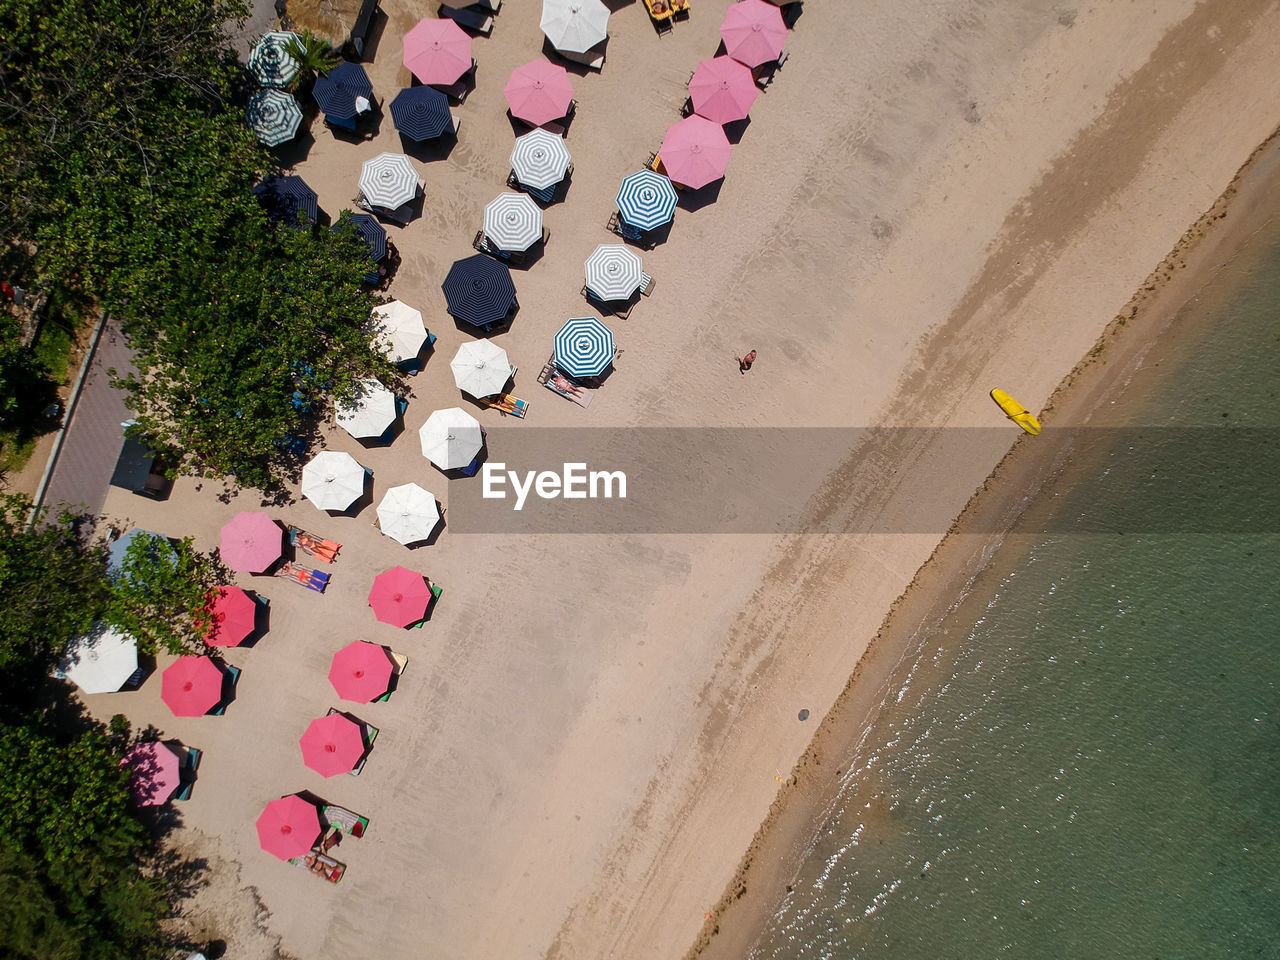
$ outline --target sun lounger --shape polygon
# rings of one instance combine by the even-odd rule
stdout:
[[[325,879],[332,883],[338,883],[345,873],[346,865],[316,850],[303,857],[293,858],[288,862],[312,874]]]
[[[556,370],[543,382],[544,386],[564,397],[584,407],[589,407],[591,400],[591,394],[580,384]]]
[[[528,401],[504,393],[487,398],[483,398],[478,401],[488,407],[499,410],[503,414],[511,415],[521,418],[525,417],[528,407]]]
[[[316,570],[311,570],[287,561],[278,568],[273,575],[296,581],[312,590],[323,593],[330,579],[330,575]]]
[[[362,838],[367,832],[369,825],[369,819],[340,806],[332,805],[325,805],[320,807],[320,814],[322,822],[334,827],[355,838]]]
[[[593,48],[585,52],[555,50],[559,56],[597,71],[602,70],[606,57],[604,52]]]
[[[299,548],[308,554],[330,564],[334,563],[338,552],[343,544],[334,541],[318,537],[292,525],[289,529],[289,537],[291,545]]]
[[[396,666],[392,675],[398,679],[404,672],[407,666],[408,659],[407,656],[388,650],[388,654]],[[390,689],[380,697],[376,698],[374,702],[384,702],[389,700],[392,692]],[[432,604],[437,599],[442,590],[434,585],[432,586],[433,598]],[[430,611],[430,605],[429,603],[428,614]]]
[[[471,8],[454,8],[446,6],[441,6],[439,13],[453,20],[461,26],[486,36],[491,33],[494,21],[493,17]]]
[[[640,293],[646,297],[651,295],[655,285],[654,278],[646,273],[642,273],[642,280],[640,288]]]
[[[180,787],[173,795],[174,800],[185,801],[190,798],[201,755],[201,751],[195,748],[187,748],[180,769]]]

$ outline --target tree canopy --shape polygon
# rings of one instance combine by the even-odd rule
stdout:
[[[153,654],[160,650],[179,655],[196,651],[206,637],[210,624],[205,598],[219,578],[212,558],[195,550],[190,537],[174,544],[158,534],[140,532],[129,543],[119,568],[111,577],[111,596],[105,619],[136,639],[140,654]]]

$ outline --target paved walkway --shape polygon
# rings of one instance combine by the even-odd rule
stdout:
[[[45,506],[56,507],[59,503],[75,506],[96,514],[101,510],[123,440],[122,422],[132,415],[124,404],[125,392],[111,388],[107,369],[114,368],[119,376],[134,372],[131,356],[115,321],[108,318],[71,419],[43,499]]]

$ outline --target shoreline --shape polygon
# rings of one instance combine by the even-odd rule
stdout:
[[[925,635],[962,604],[977,577],[998,562],[1006,562],[1022,550],[1021,539],[1007,542],[1007,533],[971,534],[959,531],[966,524],[1007,531],[1063,467],[1040,456],[1033,438],[1022,436],[973,494],[949,531],[891,607],[846,684],[782,787],[697,939],[684,955],[685,960],[740,960],[755,948],[840,797],[841,779],[895,677],[896,669]],[[1182,309],[1238,255],[1258,231],[1280,216],[1280,133],[1278,129],[1256,148],[1212,206],[1197,219],[1047,399],[1039,416],[1047,430],[1056,423],[1087,424],[1106,419],[1107,401],[1122,391],[1146,365],[1153,352],[1167,351],[1178,337],[1204,337],[1205,327],[1179,325]]]

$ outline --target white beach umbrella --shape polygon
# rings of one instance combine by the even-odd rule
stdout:
[[[376,379],[365,379],[357,385],[357,394],[351,402],[337,405],[336,422],[355,438],[377,437],[384,433],[394,422],[397,416],[396,399],[392,392]]]
[[[524,251],[542,238],[543,226],[542,211],[526,193],[502,193],[488,204],[484,209],[483,227],[486,237],[502,251]]]
[[[389,488],[377,508],[378,525],[382,533],[405,545],[427,539],[441,518],[435,495],[414,482]]]
[[[337,451],[325,451],[318,454],[302,469],[302,494],[321,510],[345,510],[363,494],[366,476],[365,469],[348,453]]]
[[[374,206],[392,210],[410,202],[416,197],[419,186],[419,176],[410,159],[404,154],[384,152],[364,163],[359,180],[359,187],[368,203]]]
[[[487,397],[501,392],[512,375],[511,364],[505,350],[488,340],[476,340],[462,344],[450,365],[457,387],[463,392],[475,398]]]
[[[484,437],[478,420],[460,408],[455,407],[434,411],[420,429],[420,439],[423,455],[441,470],[451,470],[463,468],[471,464],[484,445]]]
[[[393,300],[372,310],[364,331],[374,340],[376,346],[394,363],[417,358],[427,335],[421,312],[400,300]]]
[[[585,280],[588,290],[602,301],[626,300],[640,287],[643,276],[643,263],[638,254],[622,244],[604,244],[597,247],[585,263]]]
[[[563,137],[541,128],[537,128],[517,138],[510,156],[511,167],[520,184],[539,190],[550,188],[564,179],[571,162],[571,155]]]
[[[135,639],[113,627],[100,622],[88,633],[70,642],[57,666],[55,677],[72,681],[86,694],[117,692],[138,669],[138,657]]]
[[[540,27],[556,50],[583,53],[607,38],[610,9],[600,0],[544,0]]]

